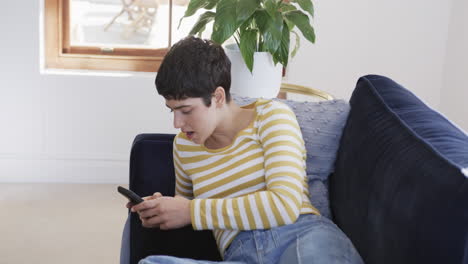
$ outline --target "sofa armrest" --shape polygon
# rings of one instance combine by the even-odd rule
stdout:
[[[468,136],[440,114],[427,106],[412,93],[390,79],[382,76],[371,75],[360,78],[350,101],[351,109],[341,140],[334,173],[330,180],[330,193],[331,205],[335,221],[351,239],[367,264],[413,263],[468,263]]]
[[[130,212],[130,263],[136,263],[141,259],[150,255],[168,255],[189,258],[211,260],[221,260],[211,231],[194,231],[191,226],[185,227],[180,229],[164,231],[154,228],[150,229],[142,227],[141,222],[137,214]],[[174,135],[164,134],[140,134],[135,139],[132,146],[130,160],[130,189],[142,197],[151,195],[155,192],[160,192],[166,196],[173,196],[175,188],[175,180],[172,153],[172,147]]]

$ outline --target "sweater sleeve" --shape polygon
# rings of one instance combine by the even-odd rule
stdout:
[[[265,106],[257,121],[258,122],[257,134],[261,145],[263,149],[266,190],[260,191],[236,198],[212,199],[195,199],[191,201],[191,209],[192,225],[195,230],[212,229],[227,229],[240,230],[267,229],[278,226],[294,223],[300,214],[303,200],[303,189],[305,185],[305,148],[300,129],[295,115],[286,105],[276,102],[271,102]]]
[[[176,139],[174,139],[173,148],[173,156],[175,175],[175,194],[178,195],[182,196],[188,199],[193,199],[193,186],[191,178],[184,172],[180,163],[180,159],[179,154],[177,150]]]

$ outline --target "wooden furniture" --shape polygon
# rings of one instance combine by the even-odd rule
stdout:
[[[333,96],[323,91],[316,89],[304,86],[292,84],[284,83],[282,83],[279,94],[278,93],[278,98],[283,99],[291,99],[289,98],[288,97],[288,93],[305,95],[313,97],[316,100],[333,100],[334,98]]]

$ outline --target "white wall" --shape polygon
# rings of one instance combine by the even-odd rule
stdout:
[[[291,80],[310,86],[326,90],[338,97],[349,99],[358,77],[368,74],[375,74],[386,75],[411,90],[436,109],[439,105],[440,99],[439,95],[442,82],[442,74],[445,56],[448,27],[450,16],[451,1],[421,0],[406,1],[402,0],[391,1],[377,0],[339,1],[315,0],[316,16],[314,23],[316,28],[317,40],[315,45],[303,41],[302,49],[298,52],[297,57],[293,59],[288,73]]]
[[[173,133],[171,116],[154,89],[152,74],[118,74],[113,76],[40,74],[39,29],[38,22],[42,1],[7,1],[2,5],[5,11],[0,18],[1,45],[0,54],[0,118],[0,182],[126,182],[128,175],[128,160],[131,143],[136,134],[144,132],[162,132]],[[317,17],[315,21],[318,36],[316,45],[311,45],[303,41],[301,49],[289,67],[287,81],[324,89],[339,97],[348,99],[359,76],[369,73],[375,73],[388,75],[409,88],[435,108],[439,107],[450,15],[451,1],[384,1],[380,0],[336,1],[316,0]],[[457,110],[447,112],[457,120]]]
[[[444,113],[453,121],[466,131],[468,131],[468,50],[468,2],[465,0],[454,0],[453,4],[448,43],[447,48],[447,57],[444,75],[444,84],[441,90],[441,101],[440,110]]]
[[[0,68],[0,182],[32,181],[77,182],[126,182],[128,178],[128,162],[130,146],[135,135],[144,132],[175,132],[171,127],[171,117],[162,100],[158,97],[153,84],[155,74],[123,74],[115,76],[65,75],[40,74],[39,53],[39,27],[40,1],[30,1],[26,4],[15,1],[8,1],[3,4],[5,11],[0,18],[1,45],[0,56],[2,61]]]

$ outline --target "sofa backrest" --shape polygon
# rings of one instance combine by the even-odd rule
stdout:
[[[351,239],[366,263],[384,264],[389,263],[468,263],[468,156],[468,136],[440,114],[428,107],[412,93],[390,79],[382,76],[370,75],[360,78],[350,101],[351,109],[341,140],[334,172],[330,180],[330,192],[331,206],[335,221]]]
[[[136,264],[141,259],[150,255],[169,255],[188,258],[211,260],[221,260],[213,235],[211,231],[193,231],[191,226],[173,230],[162,230],[155,228],[143,228],[141,221],[136,213],[130,213],[130,243],[129,256],[131,264]],[[172,152],[174,135],[170,134],[140,134],[135,139],[132,146],[130,158],[130,189],[142,197],[151,195],[155,192],[160,192],[164,195],[173,196],[175,191],[175,181]]]

